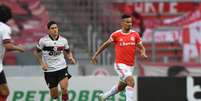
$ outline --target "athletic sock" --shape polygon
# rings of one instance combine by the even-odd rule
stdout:
[[[68,93],[64,93],[66,94],[62,94],[62,101],[68,101]]]
[[[127,86],[126,89],[126,101],[133,101],[134,99],[134,88],[129,86]]]
[[[107,99],[108,98],[111,96],[112,96],[118,93],[118,89],[116,84],[115,86],[114,86],[108,91],[103,94],[103,97]]]

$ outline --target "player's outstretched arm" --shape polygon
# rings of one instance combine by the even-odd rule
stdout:
[[[15,51],[24,52],[25,50],[23,46],[19,45],[15,45],[12,43],[5,43],[4,46],[7,52],[8,51]]]
[[[111,41],[113,40],[109,39],[103,43],[97,50],[93,56],[92,55],[91,62],[92,64],[96,64],[97,62],[97,56],[105,49],[113,42]]]

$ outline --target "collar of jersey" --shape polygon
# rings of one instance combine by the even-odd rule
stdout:
[[[56,39],[52,38],[51,35],[49,35],[50,39],[54,41],[59,39],[59,34]]]
[[[123,35],[129,35],[131,31],[130,29],[128,33],[124,33],[122,30],[123,29],[120,30]]]

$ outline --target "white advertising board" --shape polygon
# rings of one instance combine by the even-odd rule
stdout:
[[[108,90],[114,85],[117,83],[118,83],[118,77],[104,76],[98,77],[100,76],[94,77],[95,76],[92,77],[89,76],[85,77],[73,77],[70,79],[69,90],[69,96],[70,100],[68,101],[99,101],[98,96],[102,91],[104,92]],[[49,95],[49,91],[46,85],[45,81],[43,77],[9,77],[8,79],[7,77],[9,87],[11,92],[9,96],[8,101],[55,101],[53,100],[51,99]],[[115,96],[110,98],[109,101],[125,101],[125,93],[120,93]],[[56,101],[61,101],[61,99],[57,100]],[[137,94],[135,93],[135,99]],[[135,91],[136,92],[136,88]]]

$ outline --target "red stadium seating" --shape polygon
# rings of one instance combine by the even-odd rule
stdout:
[[[45,25],[47,24],[49,18],[48,13],[45,8],[41,3],[40,0],[0,0],[0,4],[4,4],[10,7],[13,13],[15,25],[13,26],[18,27],[19,30],[20,28],[20,31],[18,35],[13,37],[13,39],[15,42],[15,44],[33,44],[37,42],[41,36],[44,36],[46,29]],[[15,54],[11,53],[7,53],[5,56],[5,59],[4,64],[8,65],[12,65],[16,64],[16,58]]]
[[[167,42],[163,43],[156,43],[156,52],[154,53],[155,55],[155,62],[160,62],[158,63],[165,62],[182,62],[182,57],[183,53],[182,51],[182,47],[179,43],[175,42]],[[152,44],[150,43],[144,43],[145,49],[146,47],[146,52],[149,57],[149,59],[147,60],[142,60],[146,62],[150,62],[153,60],[150,58],[153,58],[152,53],[153,55],[152,51],[153,47],[152,49]],[[142,59],[141,57],[138,58]]]
[[[3,62],[3,63],[9,65],[15,65],[16,63],[16,57],[14,53],[8,52],[5,54],[5,58]]]

